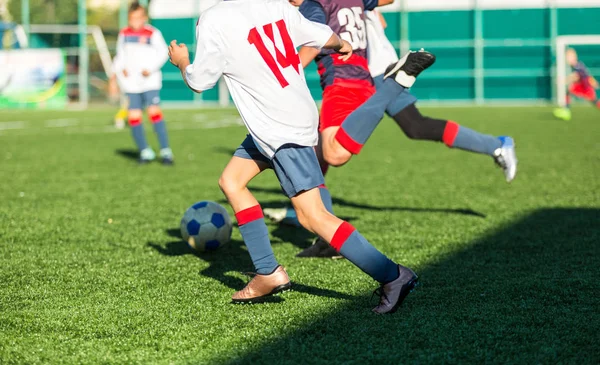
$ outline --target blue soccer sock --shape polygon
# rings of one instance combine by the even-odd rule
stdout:
[[[240,211],[235,214],[242,237],[246,245],[257,273],[262,275],[272,273],[279,265],[274,255],[270,242],[268,231],[260,205],[259,205]]]
[[[147,143],[144,129],[142,123],[141,119],[129,119],[129,122],[131,129],[132,136],[136,144],[137,148],[141,151],[149,147]]]
[[[331,241],[330,245],[333,247],[352,263],[358,267],[364,272],[380,283],[388,283],[398,278],[399,273],[397,264],[380,252],[365,239],[352,225],[347,222],[343,222],[338,228]]]
[[[451,121],[448,121],[444,130],[442,140],[449,147],[461,149],[493,156],[495,150],[501,147],[502,143],[498,138],[490,135],[485,135]]]
[[[154,130],[157,135],[159,143],[161,149],[169,148],[168,134],[167,133],[166,124],[161,113],[150,116],[153,126]]]
[[[391,79],[386,79],[381,86],[369,99],[347,117],[336,134],[335,139],[347,150],[353,154],[358,154],[383,117],[387,108],[390,103],[394,102],[399,95],[407,89]]]

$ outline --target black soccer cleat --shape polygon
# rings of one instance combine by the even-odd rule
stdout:
[[[324,240],[317,236],[314,240],[312,245],[304,250],[297,254],[296,257],[303,258],[323,258],[340,259],[344,257],[338,252]]]
[[[384,79],[393,78],[397,83],[406,88],[412,87],[415,82],[418,75],[435,63],[436,56],[422,49],[416,52],[411,51],[395,63],[390,65],[386,70],[384,75]]]
[[[416,286],[418,282],[418,276],[410,269],[401,265],[398,265],[399,277],[393,281],[382,285],[373,293],[380,296],[380,304],[374,308],[373,311],[378,314],[392,314],[397,310],[407,296]]]

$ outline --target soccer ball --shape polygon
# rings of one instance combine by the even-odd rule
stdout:
[[[215,250],[230,241],[232,230],[232,225],[231,220],[225,208],[217,203],[210,201],[203,201],[195,204],[186,211],[181,221],[180,225],[182,238],[186,241],[191,248],[198,251],[206,251]]]

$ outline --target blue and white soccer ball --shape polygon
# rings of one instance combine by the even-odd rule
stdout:
[[[181,233],[182,237],[192,249],[199,251],[206,251],[215,250],[230,241],[232,230],[232,222],[225,208],[217,203],[210,201],[203,201],[195,204],[186,211],[181,221]]]

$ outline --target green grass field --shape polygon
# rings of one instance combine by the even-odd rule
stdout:
[[[175,167],[138,166],[128,131],[114,131],[110,125],[112,109],[89,111],[0,112],[0,364],[97,363],[129,364],[320,363],[545,363],[598,364],[600,358],[600,113],[589,106],[575,109],[572,122],[554,121],[550,108],[467,108],[425,109],[429,115],[449,118],[486,133],[514,135],[521,168],[515,181],[508,185],[489,157],[451,150],[440,144],[409,141],[390,119],[383,122],[363,152],[346,166],[329,172],[328,181],[337,214],[351,221],[371,242],[392,258],[416,269],[422,284],[393,316],[377,316],[369,312],[377,300],[370,295],[377,285],[345,260],[296,259],[294,255],[310,244],[312,237],[305,231],[270,225],[275,253],[294,281],[295,289],[265,304],[231,305],[230,296],[248,280],[240,272],[253,269],[237,228],[230,243],[214,253],[193,255],[178,238],[179,221],[186,208],[198,200],[224,201],[217,185],[218,175],[245,134],[235,110],[165,111],[177,160]],[[268,171],[250,185],[264,207],[277,207],[286,203],[273,173]]]

